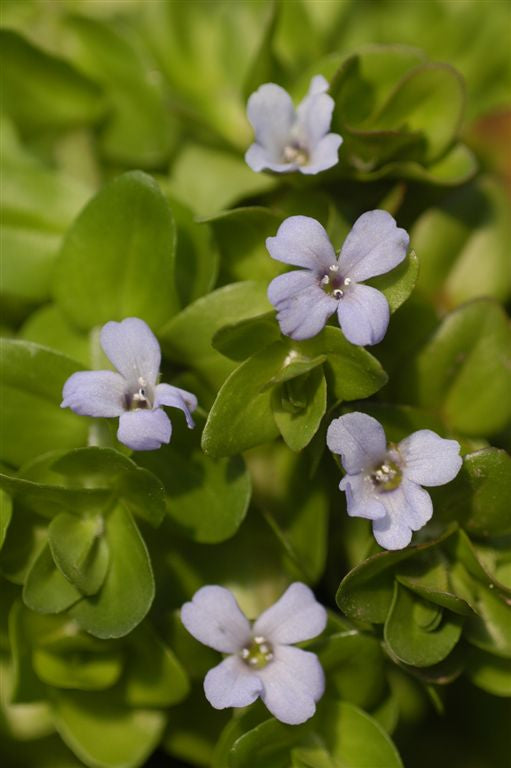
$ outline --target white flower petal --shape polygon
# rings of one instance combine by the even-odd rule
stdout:
[[[402,549],[410,543],[413,531],[422,528],[432,516],[433,509],[431,499],[428,493],[418,485],[403,478],[399,487],[392,491],[380,493],[382,501],[387,511],[386,518],[373,521],[373,532],[378,544],[388,550],[397,550]]]
[[[203,587],[196,592],[191,601],[183,605],[181,612],[181,620],[188,631],[198,640],[206,645],[224,653],[237,653],[250,641],[251,635],[250,624],[240,609],[233,595],[228,589],[219,586],[209,585]]]
[[[349,516],[374,520],[383,518],[386,514],[385,508],[377,496],[373,485],[369,476],[363,473],[355,475],[347,475],[342,479],[339,487],[346,492],[347,512]]]
[[[320,139],[313,149],[310,154],[308,163],[300,168],[301,172],[306,175],[313,175],[328,169],[336,165],[339,160],[338,155],[338,151],[343,141],[342,137],[338,134],[333,133],[329,133]]]
[[[294,270],[280,275],[273,279],[269,285],[267,294],[270,302],[276,309],[279,309],[280,305],[287,302],[293,296],[301,291],[310,289],[313,285],[317,287],[317,279],[312,271],[306,269],[302,270]]]
[[[319,661],[315,654],[294,647],[283,645],[274,647],[274,660],[258,673],[264,684],[264,690],[261,697],[270,712],[280,721],[292,725],[300,724],[312,717],[316,709],[315,702],[319,700],[323,694],[325,685],[323,671]]]
[[[65,382],[63,390],[63,400],[60,407],[70,407],[76,414],[98,417],[112,417],[119,416],[126,410],[126,382],[121,375],[112,371],[82,371],[74,374]]]
[[[161,356],[159,343],[148,325],[142,319],[131,317],[119,322],[110,321],[101,329],[100,338],[101,345],[107,356],[112,363],[127,381],[130,387],[137,387],[139,377],[143,378],[148,386],[154,386],[158,376],[160,366]]]
[[[282,333],[296,340],[302,340],[314,337],[323,329],[328,319],[335,311],[337,302],[327,295],[317,286],[312,286],[289,297],[287,301],[283,300],[279,303],[277,318]]]
[[[307,96],[312,96],[328,92],[329,84],[323,75],[317,75],[312,78]]]
[[[398,550],[403,549],[410,543],[412,536],[412,532],[410,528],[397,522],[388,514],[385,518],[373,521],[372,527],[374,536],[378,544],[383,548],[387,550]]]
[[[361,284],[353,284],[346,292],[344,296],[338,303],[337,312],[340,326],[346,339],[352,343],[360,346],[373,345],[379,343],[385,335],[389,322],[390,312],[388,303],[384,295],[375,288]]]
[[[300,642],[314,637],[321,633],[325,627],[327,618],[325,609],[316,599],[311,589],[301,582],[292,583],[278,601],[260,615],[253,627],[253,633],[264,637],[273,644]]]
[[[185,390],[166,384],[158,384],[155,389],[155,400],[154,407],[156,408],[162,405],[181,409],[184,413],[189,428],[194,428],[194,423],[191,414],[197,407],[197,398],[191,393]]]
[[[332,98],[325,93],[320,93],[306,96],[297,109],[297,116],[298,118],[295,130],[299,139],[308,150],[312,152],[320,140],[328,133],[330,128],[332,115],[335,104]]]
[[[309,270],[297,270],[280,275],[271,282],[268,288],[268,298],[278,312],[278,319],[282,333],[296,339],[303,339],[312,337],[321,331],[329,317],[336,310],[336,302],[319,287],[314,273]]]
[[[330,266],[337,263],[334,249],[323,226],[313,218],[305,216],[293,216],[286,219],[280,226],[275,237],[269,237],[266,241],[266,246],[272,258],[285,263],[307,268],[316,271],[319,275],[327,271]]]
[[[339,263],[344,276],[359,281],[388,272],[404,260],[409,244],[409,236],[405,230],[397,227],[395,220],[388,212],[381,210],[373,210],[363,214],[358,218],[346,239],[342,248]]]
[[[281,173],[285,173],[295,171],[300,167],[295,163],[284,163],[279,160],[274,161],[267,150],[259,144],[253,143],[249,148],[245,154],[245,161],[254,172],[259,172],[265,169]]]
[[[139,409],[123,413],[120,417],[117,438],[123,444],[136,451],[155,450],[160,448],[162,444],[170,442],[172,428],[170,420],[163,410]]]
[[[290,96],[284,89],[273,83],[268,83],[263,85],[249,97],[247,107],[247,116],[254,129],[256,143],[262,146],[268,153],[267,157],[270,162],[279,162],[284,148],[288,142],[291,130],[296,118],[296,113]]]
[[[331,422],[327,434],[327,445],[332,452],[341,455],[343,467],[349,475],[355,475],[367,469],[372,469],[384,460],[386,449],[386,439],[384,430],[377,420],[366,414],[358,412],[354,412],[343,415]]]
[[[456,441],[442,438],[431,430],[419,430],[409,436],[399,443],[399,451],[405,462],[403,469],[404,475],[410,480],[421,485],[432,486],[438,486],[450,482],[458,473],[462,465],[462,459],[459,454],[461,445]]]
[[[242,707],[247,706],[254,702],[263,691],[263,683],[255,673],[237,656],[230,656],[208,672],[204,681],[204,689],[206,697],[212,706],[219,710],[228,707]]]

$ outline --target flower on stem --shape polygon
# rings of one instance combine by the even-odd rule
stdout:
[[[316,335],[322,330],[330,316],[336,311],[343,334],[351,343],[362,346],[376,344],[382,340],[387,330],[390,312],[386,297],[375,288],[362,284],[366,279],[389,272],[405,259],[410,238],[404,229],[398,228],[392,216],[383,209],[363,213],[356,221],[337,256],[325,230],[317,220],[304,216],[292,216],[282,223],[275,237],[267,238],[266,245],[272,259],[303,268],[280,275],[271,282],[268,289],[268,298],[278,312],[277,317],[282,333],[296,340],[308,339]]]
[[[363,413],[351,412],[332,421],[327,431],[327,445],[332,452],[339,454],[346,474],[338,487],[346,492],[347,510],[349,516],[372,519],[373,533],[379,545],[388,550],[401,550],[410,543],[412,532],[420,529],[429,521],[433,512],[431,497],[421,486],[439,486],[450,482],[458,473],[461,467],[460,446],[457,441],[442,438],[431,430],[418,430],[397,444],[387,443],[383,428],[377,420]]]
[[[240,609],[233,595],[228,589],[218,586],[204,586],[196,592],[191,602],[186,603],[181,610],[181,618],[185,627],[197,640],[214,649],[228,655],[221,663],[209,671],[204,682],[205,695],[212,706],[218,709],[247,706],[260,697],[270,712],[280,721],[290,724],[301,724],[314,715],[317,702],[324,692],[324,673],[316,655],[290,645],[316,637],[326,626],[326,611],[316,600],[311,590],[304,583],[294,582],[277,602],[261,614],[252,626]]]
[[[194,425],[191,414],[198,404],[194,395],[186,391],[164,383],[158,384],[161,355],[158,341],[145,322],[137,318],[128,318],[120,322],[109,322],[101,329],[100,342],[105,354],[118,371],[87,371],[74,373],[64,384],[62,407],[68,407],[78,414],[96,417],[120,417],[117,435],[118,440],[133,450],[153,450],[170,441],[172,425],[162,406],[177,407],[184,412],[187,423],[191,429]]]
[[[329,85],[323,76],[319,75],[312,78],[309,91],[296,110],[288,93],[281,87],[273,83],[266,83],[249,97],[247,108],[247,115],[255,133],[255,141],[246,152],[245,159],[248,165],[256,172],[266,169],[281,173],[297,171],[311,176],[338,164],[338,151],[343,139],[339,134],[329,133],[334,102],[327,92]]]

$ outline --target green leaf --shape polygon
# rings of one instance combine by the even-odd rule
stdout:
[[[258,207],[246,207],[222,212],[214,216],[202,219],[212,227],[220,255],[220,274],[222,281],[226,283],[245,280],[259,280],[268,282],[283,271],[283,265],[272,259],[266,248],[266,238],[275,235],[283,217],[269,209]]]
[[[2,425],[3,438],[0,449],[0,458],[11,464],[18,465],[57,447],[70,448],[85,443],[87,421],[69,411],[60,410],[62,388],[69,375],[80,369],[80,365],[62,355],[32,343],[3,339],[0,342],[0,354],[2,361],[2,375],[0,385],[0,398],[3,404]]]
[[[229,753],[229,768],[288,768],[291,749],[302,742],[307,735],[309,728],[303,725],[291,727],[283,724],[272,718],[263,722],[259,725],[245,733],[235,741]]]
[[[265,283],[243,282],[225,286],[197,300],[167,323],[161,330],[159,335],[164,351],[173,361],[193,368],[216,389],[233,369],[233,364],[211,347],[212,338],[219,329],[226,325],[256,316],[271,309],[266,293],[267,287]]]
[[[384,623],[393,600],[394,567],[403,561],[432,549],[452,535],[455,529],[451,527],[440,538],[423,544],[409,547],[403,550],[382,552],[375,554],[351,570],[343,579],[339,587],[336,597],[337,604],[344,613],[353,619],[375,623]]]
[[[426,138],[426,145],[422,159],[427,163],[439,158],[449,146],[459,130],[464,108],[465,96],[463,80],[457,71],[448,64],[428,62],[418,66],[404,75],[378,113],[369,121],[370,130],[383,131],[395,130],[421,134]]]
[[[88,511],[101,508],[109,498],[109,494],[103,490],[82,488],[76,489],[39,483],[8,475],[0,474],[0,486],[14,497],[21,499],[28,508],[39,514],[49,517],[64,510],[72,511],[74,513],[81,511]]]
[[[444,614],[443,609],[416,596],[406,588],[395,583],[393,601],[385,623],[384,633],[385,641],[394,655],[404,663],[418,667],[429,667],[442,661],[453,649],[460,638],[462,627],[462,619],[454,614]]]
[[[329,500],[326,490],[328,485],[320,469],[312,481],[310,459],[305,453],[298,455],[293,454],[281,443],[275,443],[249,458],[249,467],[254,485],[254,502],[261,511],[282,545],[287,556],[288,569],[298,579],[311,583],[317,582],[324,570],[327,551]]]
[[[312,439],[316,433],[326,410],[327,400],[327,390],[325,377],[322,368],[315,368],[310,372],[282,384],[273,390],[272,401],[273,415],[278,428],[286,443],[294,451],[301,451]]]
[[[216,332],[212,340],[212,346],[222,354],[236,361],[242,361],[274,342],[280,339],[280,330],[276,321],[274,312],[267,313],[232,324],[225,325]]]
[[[340,121],[340,125],[348,124],[353,126],[369,121],[372,115],[380,111],[401,78],[425,61],[424,53],[420,49],[402,45],[367,45],[356,53],[346,58],[331,80],[331,92],[336,102],[334,121]]]
[[[25,605],[32,610],[44,613],[61,613],[82,598],[81,594],[57,567],[53,559],[49,546],[45,544],[29,571],[23,590],[23,598]]]
[[[72,16],[65,21],[65,32],[67,43],[73,62],[87,75],[103,86],[109,102],[109,114],[100,136],[101,147],[106,157],[115,163],[120,163],[130,166],[151,168],[161,166],[168,158],[172,141],[173,125],[163,100],[162,87],[152,79],[149,66],[130,44],[125,36],[121,36],[111,26],[90,18]]]
[[[165,715],[157,710],[128,708],[114,692],[101,691],[97,692],[71,691],[50,688],[49,691],[55,726],[62,739],[77,756],[88,765],[97,768],[135,768],[142,765],[156,746],[161,736],[165,722]]]
[[[203,435],[202,444],[204,450],[215,457],[233,455],[261,443],[268,442],[278,435],[278,430],[273,417],[271,405],[272,396],[271,385],[285,379],[287,367],[293,366],[292,376],[299,376],[303,369],[296,370],[296,364],[302,361],[308,365],[307,357],[298,353],[290,353],[290,346],[288,341],[279,341],[256,354],[234,371],[224,383],[210,412]]]
[[[174,272],[175,227],[171,211],[162,193],[152,178],[138,171],[133,171],[119,176],[104,187],[90,202],[75,221],[67,235],[56,265],[54,289],[59,306],[77,327],[87,330],[111,320],[121,320],[128,316],[140,317],[157,329],[177,308]]]
[[[213,708],[206,699],[201,686],[193,689],[186,700],[179,705],[172,708],[171,725],[167,728],[161,745],[165,751],[178,759],[193,765],[214,767],[213,760],[213,752],[218,741],[220,732],[230,718],[230,710],[218,710]]]
[[[325,721],[320,723],[320,728],[326,741],[326,745],[334,759],[347,768],[369,768],[374,765],[380,768],[402,768],[402,763],[396,748],[388,735],[377,721],[357,707],[346,702],[337,702],[331,704],[326,711]]]
[[[360,171],[353,174],[354,179],[367,182],[389,177],[409,179],[420,182],[448,187],[457,186],[466,182],[473,178],[479,167],[476,156],[473,151],[463,144],[457,143],[440,158],[426,168],[418,162],[410,161],[399,161],[387,163],[377,170],[368,172]]]
[[[28,573],[46,540],[46,529],[41,518],[20,504],[12,518],[8,527],[3,548],[0,554],[0,570],[2,575],[12,583],[18,585],[23,585]]]
[[[82,599],[70,612],[84,630],[99,638],[110,638],[124,636],[140,623],[147,613],[154,598],[154,579],[147,550],[138,530],[129,513],[119,506],[111,512],[106,521],[106,539],[110,553],[110,564],[105,581],[99,593],[92,597]]]
[[[490,447],[465,455],[462,468],[456,479],[444,489],[435,490],[434,499],[443,516],[459,520],[468,531],[476,535],[485,537],[506,535],[511,532],[511,521],[508,509],[508,502],[511,495],[511,457],[503,450]]]
[[[139,467],[134,461],[113,449],[96,447],[89,447],[70,452],[57,459],[51,467],[54,471],[64,476],[68,481],[88,487],[110,488],[117,497],[121,499],[128,510],[154,527],[160,525],[165,513],[165,492],[161,481],[146,469]]]
[[[331,90],[336,102],[333,124],[345,139],[343,150],[344,161],[363,172],[371,171],[391,161],[416,161],[425,166],[439,159],[450,147],[458,133],[464,106],[464,92],[463,81],[455,69],[446,64],[426,62],[419,51],[401,46],[370,46],[347,58],[332,81]]]
[[[35,674],[32,663],[32,639],[27,627],[27,610],[20,601],[16,599],[11,608],[9,614],[9,643],[12,655],[12,679],[10,697],[13,704],[17,704],[38,701],[45,699],[45,690],[40,680]]]
[[[309,648],[317,653],[327,677],[329,687],[336,697],[368,710],[372,709],[381,701],[386,685],[384,658],[380,642],[376,637],[351,629],[331,634],[325,639],[317,641],[317,647]]]
[[[476,609],[480,616],[474,615],[467,620],[464,635],[469,642],[481,649],[506,658],[511,659],[511,612],[509,608],[509,595],[504,595],[491,584],[476,582],[475,578],[470,580],[470,587],[474,596]]]
[[[277,180],[270,176],[260,173],[254,173],[239,156],[225,151],[195,144],[188,144],[181,151],[173,167],[168,186],[170,193],[191,208],[198,216],[207,217],[224,210],[244,199],[267,192],[276,186]]]
[[[511,386],[511,366],[509,361],[511,334],[507,317],[499,305],[489,300],[482,299],[465,305],[446,317],[433,337],[422,349],[409,367],[403,371],[397,386],[405,402],[414,402],[441,413],[446,424],[449,428],[471,436],[487,436],[504,428],[511,418],[511,402],[507,396]]]
[[[385,295],[392,313],[396,311],[409,297],[415,286],[419,272],[419,260],[414,250],[412,250],[398,267],[390,272],[368,281],[368,284],[379,290]]]
[[[296,748],[291,751],[292,764],[292,768],[335,768],[335,765],[331,757],[327,751],[320,747],[299,747],[301,748]]]
[[[101,641],[83,634],[69,636],[65,635],[51,642],[37,643],[32,655],[34,670],[41,680],[51,686],[66,689],[93,690],[104,690],[115,684],[122,673],[124,660],[120,649],[105,641]]]
[[[306,356],[327,355],[325,368],[329,390],[336,400],[354,400],[368,397],[382,387],[387,382],[387,377],[379,362],[366,350],[349,343],[338,328],[327,326],[319,335],[309,341],[299,342],[294,345],[297,351]]]
[[[60,245],[60,236],[42,231],[36,231],[10,226],[4,226],[1,233],[0,246],[2,253],[2,295],[16,298],[28,303],[41,303],[50,296],[50,290],[51,270]]]
[[[166,195],[173,213],[177,229],[177,237],[175,263],[176,277],[176,287],[181,305],[186,306],[212,290],[216,280],[219,266],[219,258],[210,227],[204,224],[197,223],[191,209],[170,195]]]
[[[511,280],[508,267],[508,254],[506,246],[510,235],[510,227],[507,212],[507,199],[503,190],[491,180],[483,178],[478,182],[451,193],[441,205],[429,208],[417,219],[411,233],[412,240],[421,258],[421,267],[417,288],[422,294],[442,308],[454,306],[468,300],[483,296],[491,297],[504,301],[509,297],[511,290]]]
[[[24,131],[31,132],[52,127],[65,128],[95,122],[103,110],[101,90],[95,83],[79,73],[64,60],[53,56],[36,47],[12,30],[3,29],[0,34],[2,55],[0,59],[4,76],[4,97],[5,107]]]
[[[244,519],[250,499],[251,491],[250,477],[241,457],[215,459],[201,452],[199,429],[189,430],[183,425],[176,425],[171,443],[156,451],[137,454],[137,460],[163,480],[167,494],[167,513],[180,532],[198,542],[215,543],[225,540],[235,533]]]
[[[53,303],[42,307],[31,314],[21,328],[18,334],[18,338],[44,346],[49,347],[58,352],[74,359],[88,369],[91,365],[91,360],[89,340],[88,336],[72,326],[59,308]]]
[[[86,201],[90,193],[89,189],[72,177],[59,173],[55,169],[43,164],[37,157],[29,153],[21,143],[11,121],[3,114],[0,118],[1,140],[2,197],[0,204],[4,226],[12,227],[16,230],[20,230],[23,236],[48,235],[48,243],[52,237],[59,239]]]
[[[2,549],[12,515],[12,498],[4,491],[0,489],[0,550]]]
[[[174,705],[182,700],[189,693],[189,685],[187,676],[183,668],[171,650],[163,642],[149,624],[145,622],[136,629],[128,638],[128,655],[125,672],[122,683],[123,697],[128,704],[133,707],[166,707]]]
[[[471,681],[473,683],[487,692],[496,696],[503,696],[507,697],[511,695],[511,660],[499,657],[489,653],[476,649],[471,649],[467,658],[465,672]]]
[[[374,766],[381,768],[402,768],[402,764],[396,749],[389,737],[380,725],[366,713],[349,703],[325,700],[317,717],[311,723],[300,726],[288,726],[273,719],[265,721],[236,740],[229,754],[231,768],[288,768],[291,752],[296,756],[298,747],[298,756],[317,753],[318,747],[330,757],[332,766],[339,764],[348,768],[368,768]]]
[[[104,582],[109,564],[109,556],[108,547],[102,535],[104,522],[100,516],[79,518],[69,513],[62,513],[52,520],[48,529],[48,541],[54,562],[66,578],[84,595],[92,595],[98,592]]]
[[[210,137],[212,130],[225,141],[232,143],[241,153],[249,143],[250,129],[245,114],[245,85],[258,65],[263,65],[266,54],[265,42],[270,34],[273,21],[273,3],[234,4],[223,1],[208,5],[208,13],[204,13],[204,5],[192,3],[149,4],[144,6],[142,18],[144,33],[163,73],[168,80],[173,96],[186,111],[188,118],[197,121]]]

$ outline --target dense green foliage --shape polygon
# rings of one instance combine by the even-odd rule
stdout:
[[[505,110],[511,77],[506,33],[511,23],[509,0],[331,0],[246,1],[170,0],[3,0],[0,57],[3,89],[2,135],[0,539],[0,744],[3,768],[133,768],[156,765],[243,768],[383,768],[415,767],[496,768],[505,763],[511,676],[511,335],[508,313],[511,297],[509,200],[501,178],[504,162],[484,132],[484,120]],[[255,617],[294,580],[306,581],[329,610],[328,628],[306,647],[320,655],[328,686],[314,719],[296,728],[271,719],[260,703],[238,712],[213,710],[204,699],[201,679],[220,657],[191,638],[180,623],[178,609],[204,583],[231,587],[247,615]],[[265,290],[285,266],[270,259],[264,242],[290,214],[312,215],[324,225],[337,248],[362,211],[386,208],[411,235],[411,250],[400,268],[370,282],[387,296],[392,315],[385,340],[369,350],[351,345],[334,323],[306,342],[282,337]],[[374,542],[368,521],[347,518],[339,467],[325,447],[325,432],[332,418],[353,409],[376,416],[393,442],[425,427],[461,442],[464,465],[455,481],[433,491],[434,517],[405,550],[384,553]],[[115,420],[93,420],[60,408],[62,385],[74,371],[109,367],[97,342],[100,325],[132,315],[147,321],[162,344],[163,379],[197,394],[196,429],[188,432],[182,414],[172,410],[173,441],[156,452],[132,453],[115,440]],[[263,82],[277,82],[299,100],[316,74],[327,77],[335,104],[332,129],[344,136],[337,166],[316,176],[256,174],[242,159],[252,135],[245,113],[246,98]]]

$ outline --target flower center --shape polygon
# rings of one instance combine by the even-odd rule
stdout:
[[[139,376],[138,383],[138,390],[132,393],[128,393],[126,397],[127,401],[127,406],[129,410],[146,409],[152,408],[152,404],[150,399],[146,380]]]
[[[285,163],[293,163],[300,166],[307,164],[309,160],[309,155],[305,148],[295,141],[285,147],[283,151],[283,159]]]
[[[387,459],[369,475],[373,483],[377,490],[381,492],[390,491],[396,489],[400,484],[402,476],[402,472],[396,463],[391,460]]]
[[[339,300],[345,295],[346,290],[352,282],[351,278],[343,276],[339,274],[339,266],[336,264],[331,264],[327,272],[323,274],[320,280],[320,285],[324,292]]]
[[[274,656],[271,644],[262,636],[257,636],[252,639],[251,644],[242,649],[241,654],[240,654],[243,661],[252,669],[261,669],[265,667],[272,661]]]

